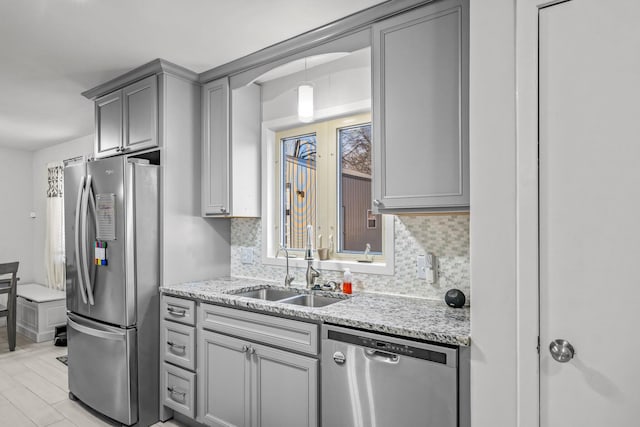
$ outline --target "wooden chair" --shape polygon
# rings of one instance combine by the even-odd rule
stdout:
[[[13,262],[9,263],[4,263],[0,264],[0,276],[11,274],[11,279],[0,279],[0,294],[7,294],[7,305],[5,306],[0,305],[0,317],[7,317],[7,330],[9,346],[10,351],[14,351],[16,342],[16,308],[17,274],[19,262]]]

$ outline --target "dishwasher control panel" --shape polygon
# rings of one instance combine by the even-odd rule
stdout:
[[[412,357],[446,365],[447,363],[447,353],[435,351],[416,347],[401,343],[383,340],[341,332],[342,331],[328,330],[328,339],[339,341],[375,349],[386,352]]]

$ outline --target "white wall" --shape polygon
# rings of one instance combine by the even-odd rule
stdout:
[[[21,278],[20,283],[32,282],[34,275],[34,267],[32,257],[32,248],[34,231],[34,225],[30,215],[32,208],[33,180],[31,172],[32,153],[28,151],[0,148],[0,262],[20,261],[18,276]]]
[[[33,161],[29,166],[33,184],[30,194],[31,204],[36,214],[36,218],[33,222],[33,236],[31,240],[31,249],[30,254],[33,264],[33,281],[46,285],[44,251],[46,224],[46,201],[47,179],[47,166],[48,162],[60,161],[92,153],[94,138],[92,134],[83,137],[33,152]]]
[[[471,401],[472,423],[473,427],[513,427],[517,425],[516,284],[516,145],[515,85],[515,0],[485,0],[481,2],[470,2],[470,131],[471,198],[470,253],[473,307],[471,313]]]
[[[371,78],[370,49],[366,48],[339,59],[315,67],[305,72],[300,72],[276,79],[262,84],[262,92],[263,108],[262,112],[263,122],[297,115],[297,86],[304,81],[311,81],[314,86],[314,105],[316,110],[321,110],[338,106],[361,102],[368,102],[370,109],[371,89]]]

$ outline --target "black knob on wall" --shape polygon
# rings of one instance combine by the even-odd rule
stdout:
[[[463,292],[458,289],[451,289],[446,292],[444,300],[449,307],[459,308],[463,307],[466,301],[466,298]]]

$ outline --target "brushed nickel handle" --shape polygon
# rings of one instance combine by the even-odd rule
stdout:
[[[380,200],[376,199],[374,199],[373,202],[375,206],[381,206],[382,204],[382,202]]]
[[[167,310],[170,314],[181,317],[185,317],[186,315],[186,310],[184,309],[177,309],[173,307],[168,307]]]
[[[170,341],[167,341],[167,344],[173,349],[181,350],[183,353],[186,349],[186,345],[182,345],[176,344]]]
[[[554,360],[560,363],[566,363],[573,359],[575,355],[575,350],[573,346],[567,341],[563,339],[556,339],[550,343],[549,348],[551,354]]]
[[[170,386],[171,387],[167,387],[167,389],[169,392],[172,399],[175,400],[173,396],[175,395],[180,396],[181,401],[184,402],[186,398],[186,392],[183,392],[175,389],[174,387]]]

